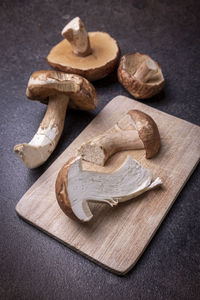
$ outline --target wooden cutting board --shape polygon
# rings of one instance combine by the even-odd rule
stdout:
[[[197,164],[200,156],[200,127],[162,112],[136,101],[123,96],[118,96],[112,100],[49,168],[33,185],[20,200],[16,207],[17,213],[28,222],[46,232],[66,245],[113,272],[120,274],[124,274],[132,268],[145,249]],[[68,218],[60,209],[57,203],[54,190],[56,177],[61,166],[72,156],[83,142],[104,132],[131,109],[139,109],[149,114],[157,123],[160,131],[162,147],[158,155],[152,159],[146,161],[144,151],[127,151],[116,154],[109,160],[105,167],[96,167],[100,170],[106,172],[110,169],[115,169],[125,158],[128,154],[150,170],[155,177],[159,176],[163,181],[163,187],[145,193],[137,198],[121,204],[114,208],[104,204],[90,204],[94,217],[90,223],[80,224]],[[92,168],[92,164],[84,163],[86,169]]]

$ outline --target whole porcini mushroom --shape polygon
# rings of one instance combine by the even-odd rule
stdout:
[[[35,168],[43,164],[48,158],[54,150],[59,140],[63,130],[67,107],[84,110],[91,110],[96,108],[97,104],[97,97],[95,89],[91,83],[90,83],[84,78],[80,76],[51,70],[41,70],[33,73],[30,77],[27,88],[26,94],[29,99],[34,100],[39,100],[44,103],[48,103],[47,111],[40,125],[38,130],[30,142],[28,143],[19,144],[14,147],[14,151],[18,154],[28,168]]]
[[[151,158],[155,156],[159,150],[160,146],[160,137],[159,133],[158,128],[155,122],[150,116],[143,112],[138,110],[131,110],[109,130],[102,134],[85,143],[83,143],[78,151],[80,156],[85,160],[93,163],[99,165],[103,166],[109,157],[115,153],[120,151],[129,150],[134,150],[145,149],[146,154],[146,158]]]
[[[106,203],[111,206],[115,206],[120,202],[124,202],[136,197],[145,192],[162,184],[161,178],[157,178],[152,182],[152,175],[149,170],[146,169],[129,156],[128,156],[124,163],[113,173],[103,173],[91,171],[84,171],[82,168],[82,161],[79,157],[70,159],[61,169],[57,177],[55,189],[58,203],[60,207],[67,216],[78,221],[87,222],[91,220],[93,216],[89,207],[88,202],[95,202]]]
[[[157,62],[152,59],[147,55],[138,53],[131,54],[127,54],[122,57],[120,61],[120,64],[118,68],[118,77],[119,81],[129,92],[132,95],[136,98],[141,99],[149,98],[159,93],[163,89],[164,85],[164,78],[160,67]]]
[[[54,47],[52,49],[47,57],[48,63],[54,68],[70,73],[78,74],[86,78],[91,81],[97,80],[102,78],[106,76],[113,71],[119,59],[120,52],[119,47],[117,43],[108,33],[102,32],[87,32],[85,27],[83,23],[79,17],[75,17],[71,22],[66,25],[62,31],[62,35],[64,39]]]

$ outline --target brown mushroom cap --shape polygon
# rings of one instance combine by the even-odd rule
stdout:
[[[26,92],[27,97],[32,100],[39,100],[44,103],[48,103],[48,97],[53,95],[66,94],[70,99],[69,103],[69,107],[76,109],[87,110],[91,110],[96,108],[97,104],[97,96],[96,91],[92,84],[86,79],[80,76],[52,70],[40,70],[42,71],[37,71],[32,74],[29,80],[28,85]]]
[[[63,166],[60,170],[57,177],[55,187],[55,191],[57,200],[60,207],[67,216],[75,220],[79,220],[80,221],[73,212],[68,196],[67,190],[68,182],[68,172],[71,164],[73,164],[76,159],[76,157],[73,157],[63,165]]]
[[[73,54],[71,44],[65,39],[63,40],[52,49],[47,57],[48,63],[54,68],[67,72],[81,75],[91,81],[94,81],[106,77],[109,73],[113,71],[118,61],[120,53],[118,44],[110,35],[104,32],[88,32],[92,52],[89,56],[81,57]]]
[[[142,99],[149,98],[157,94],[163,89],[164,85],[164,79],[161,68],[160,67],[157,62],[151,59],[148,55],[138,53],[135,53],[131,54],[127,54],[122,57],[120,63],[118,70],[118,78],[120,82],[135,98]],[[134,75],[138,69],[141,64],[147,59],[153,61],[153,62],[157,67],[157,72],[155,76],[150,77],[148,81],[147,82],[143,82],[143,81],[134,77]]]
[[[134,122],[140,138],[142,141],[144,145],[144,147],[146,151],[146,158],[151,158],[156,155],[160,148],[160,136],[157,125],[156,124],[154,120],[148,115],[141,111],[137,110],[131,110],[127,113],[130,115]]]

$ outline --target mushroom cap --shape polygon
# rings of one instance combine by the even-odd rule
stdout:
[[[150,116],[143,112],[138,110],[130,110],[128,113],[134,121],[136,129],[137,129],[139,136],[143,143],[146,151],[146,158],[151,158],[156,155],[160,148],[160,135],[158,129],[158,128],[155,122]]]
[[[69,103],[69,107],[76,109],[87,110],[91,110],[96,108],[97,104],[97,96],[96,91],[93,85],[86,79],[80,76],[52,70],[41,70],[33,73],[30,77],[27,88],[26,95],[29,99],[34,100],[38,100],[44,103],[48,103],[48,97],[61,94],[66,94],[70,99]]]
[[[74,213],[71,207],[71,204],[69,200],[67,191],[68,181],[68,172],[71,165],[72,164],[74,163],[77,158],[78,157],[74,157],[72,158],[66,162],[60,170],[57,177],[55,186],[55,190],[57,201],[60,207],[67,216],[75,220],[79,220]]]
[[[120,82],[135,98],[142,99],[149,98],[157,94],[163,89],[164,85],[164,79],[161,68],[157,62],[153,60],[147,55],[139,53],[134,53],[130,54],[127,54],[122,57],[120,61],[120,64],[118,68],[118,78]],[[150,59],[155,63],[157,67],[158,72],[157,70],[156,76],[152,76],[148,82],[144,82],[140,80],[137,79],[134,75],[138,68],[146,59]]]
[[[119,59],[120,52],[119,47],[116,41],[108,34],[104,32],[88,32],[92,52],[90,55],[83,57],[78,56],[73,53],[71,45],[66,39],[63,40],[52,49],[47,57],[48,63],[54,68],[70,73],[78,74],[86,78],[91,81],[94,81],[106,77],[109,73],[113,71]]]

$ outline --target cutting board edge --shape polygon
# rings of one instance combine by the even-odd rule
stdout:
[[[51,238],[57,241],[61,244],[62,244],[74,252],[78,254],[79,254],[93,263],[98,265],[98,266],[102,267],[106,270],[116,275],[124,276],[131,268],[126,269],[123,271],[119,271],[121,270],[114,269],[105,264],[104,264],[88,255],[82,251],[65,242],[61,239],[58,238],[54,235],[50,233],[41,227],[35,224],[23,216],[17,208],[17,204],[15,209],[18,216],[24,221],[28,224],[35,228],[35,229],[39,230],[46,235]]]

